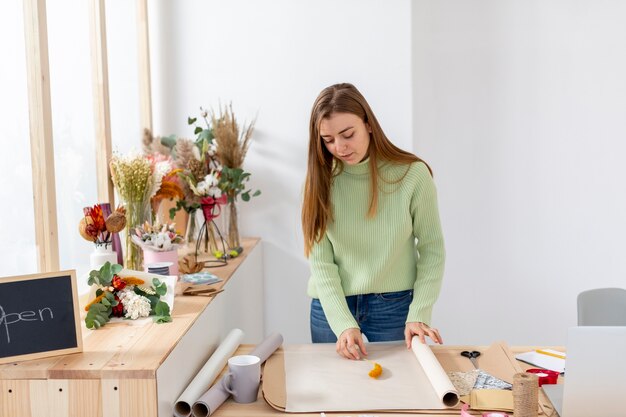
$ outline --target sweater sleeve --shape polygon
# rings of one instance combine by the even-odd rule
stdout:
[[[311,253],[311,271],[319,299],[330,327],[337,337],[345,330],[349,328],[359,328],[358,324],[352,315],[347,304],[337,266],[334,260],[334,253],[332,244],[325,234],[321,241],[313,245]]]
[[[425,164],[417,163],[417,183],[412,197],[410,210],[413,221],[413,232],[417,240],[417,272],[414,288],[414,295],[407,317],[407,322],[421,322],[430,325],[433,306],[439,295],[444,271],[445,257],[445,250],[438,209],[436,189],[432,178]]]

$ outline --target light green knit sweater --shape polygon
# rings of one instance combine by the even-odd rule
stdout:
[[[308,296],[319,299],[332,330],[338,337],[345,329],[359,327],[349,310],[345,297],[352,295],[390,292],[414,289],[414,295],[406,321],[430,323],[432,308],[439,294],[444,268],[445,252],[437,205],[436,190],[431,176],[425,164],[419,161],[408,165],[381,165],[380,175],[389,181],[397,180],[407,173],[403,179],[395,184],[379,180],[379,195],[378,210],[374,218],[367,218],[370,196],[369,159],[353,166],[345,165],[344,171],[333,179],[331,198],[334,221],[329,224],[322,240],[313,246],[310,258],[311,274],[308,286]]]

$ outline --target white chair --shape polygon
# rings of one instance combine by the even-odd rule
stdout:
[[[626,290],[619,288],[601,288],[584,291],[580,293],[577,298],[578,326],[626,326]]]

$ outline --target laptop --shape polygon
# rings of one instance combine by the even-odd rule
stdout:
[[[560,417],[614,417],[626,415],[623,399],[626,389],[626,326],[581,326],[570,328],[568,332],[567,353],[565,368],[565,382],[561,385],[544,385],[542,388],[554,406]]]

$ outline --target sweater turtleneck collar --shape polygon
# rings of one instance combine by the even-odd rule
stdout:
[[[345,163],[342,165],[344,165],[343,169],[346,173],[354,175],[361,175],[368,174],[369,172],[369,163],[370,159],[369,157],[355,165],[349,165]]]

